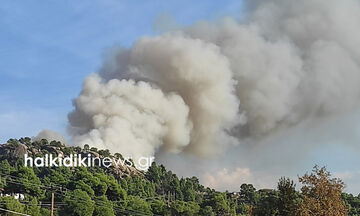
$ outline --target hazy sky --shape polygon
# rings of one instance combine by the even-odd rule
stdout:
[[[241,1],[235,0],[213,1],[135,1],[103,0],[88,1],[54,0],[41,2],[34,0],[23,1],[17,0],[2,1],[0,8],[0,144],[11,138],[17,138],[25,136],[34,136],[41,130],[45,128],[66,134],[67,114],[72,109],[71,100],[78,95],[84,78],[90,73],[97,71],[102,62],[105,49],[114,45],[130,46],[132,42],[142,35],[155,35],[154,22],[160,16],[171,16],[179,23],[185,25],[204,19],[211,20],[228,15],[235,17],[241,17]],[[350,135],[335,128],[333,138],[319,140],[328,144],[324,149],[318,148],[309,155],[309,161],[304,161],[304,169],[300,171],[309,170],[313,164],[327,165],[348,183],[351,191],[360,191],[360,186],[357,182],[360,176],[358,152],[351,147],[346,147],[346,138]],[[343,119],[348,127],[355,128],[359,116]],[[323,126],[319,131],[325,134],[333,130]],[[261,167],[261,163],[252,164],[254,169],[261,170],[255,166]],[[316,142],[319,138],[309,139],[309,143]],[[343,130],[353,135],[354,130]],[[239,173],[246,175],[246,171],[240,169]],[[359,135],[350,141],[359,140]],[[302,137],[294,132],[294,137]],[[261,157],[255,160],[261,161]]]

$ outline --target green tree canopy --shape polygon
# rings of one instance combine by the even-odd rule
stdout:
[[[86,192],[82,191],[78,189],[75,189],[75,190],[68,193],[64,199],[64,201],[66,204],[63,208],[61,212],[61,215],[85,216],[88,216],[93,214],[95,207],[95,203]]]

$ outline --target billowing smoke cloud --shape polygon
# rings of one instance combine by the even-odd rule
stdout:
[[[104,76],[114,76],[110,78],[102,78],[98,75],[92,75],[85,80],[83,91],[74,103],[76,110],[69,115],[70,122],[76,131],[75,142],[81,144],[88,143],[95,146],[104,147],[135,157],[152,155],[160,148],[171,151],[188,151],[195,152],[200,155],[211,154],[218,150],[218,143],[230,139],[225,131],[230,129],[238,120],[237,114],[239,103],[235,93],[234,82],[227,58],[221,54],[219,48],[215,45],[181,35],[166,35],[153,38],[144,38],[135,43],[130,50],[121,52],[115,59],[113,68],[106,65],[103,71]],[[122,76],[129,77],[122,80]],[[127,61],[121,61],[124,57]]]
[[[186,152],[201,156],[212,155],[230,144],[240,143],[242,139],[264,137],[313,117],[319,118],[340,114],[353,110],[358,106],[360,94],[360,2],[356,0],[304,0],[300,1],[278,0],[249,2],[248,16],[242,21],[226,18],[218,22],[202,22],[160,36],[139,38],[130,49],[116,49],[105,62],[101,71],[85,80],[82,92],[74,102],[75,110],[69,114],[70,127],[75,143],[80,145],[86,143],[136,157],[150,155],[163,150],[174,152]]]
[[[228,190],[232,191],[236,191],[239,187],[239,185],[234,185],[235,182],[239,183],[244,182],[254,182],[253,174],[252,174],[248,168],[236,168],[235,171],[231,172],[230,173],[228,169],[225,168],[215,173],[215,175],[211,174],[212,173],[207,172],[204,177],[204,184],[206,187],[215,188],[222,191]]]
[[[43,139],[47,139],[49,141],[59,141],[64,144],[68,143],[67,142],[65,138],[59,133],[54,131],[43,129],[45,130],[40,131],[36,136],[32,138],[35,141],[39,141]]]

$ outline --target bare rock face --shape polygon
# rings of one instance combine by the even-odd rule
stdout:
[[[39,150],[35,148],[32,148],[31,151],[32,154],[34,155],[40,152],[39,151]]]
[[[42,149],[44,149],[48,151],[50,153],[54,153],[59,156],[64,154],[63,153],[60,149],[61,148],[53,146],[47,145],[43,146]]]
[[[12,156],[16,158],[23,158],[26,153],[27,155],[28,151],[28,147],[26,145],[19,143],[18,145],[12,153]]]
[[[93,151],[89,151],[89,152],[92,156],[93,157],[100,157],[99,153]]]
[[[144,173],[139,170],[133,167],[128,167],[130,174],[130,176],[140,175],[144,175],[142,174]]]
[[[12,143],[0,144],[0,160],[6,159],[10,162],[14,163],[18,158],[24,158],[25,153],[26,154],[34,156],[35,155],[41,155],[43,154],[42,150],[46,150],[49,154],[55,154],[58,156],[63,157],[65,156],[64,151],[65,150],[60,147],[48,145],[43,145],[40,147],[36,147],[31,145],[29,146],[19,142],[15,142],[17,143]],[[142,176],[144,175],[144,172],[134,167],[129,165],[125,161],[122,163],[113,163],[111,167],[107,168],[107,172],[114,174],[114,176],[120,179],[125,177]],[[78,154],[82,154],[82,157],[87,157],[90,153],[91,157],[97,157],[101,158],[105,157],[94,151],[88,151],[86,152],[77,152]],[[72,170],[76,170],[75,166]],[[114,158],[112,155],[110,158]]]
[[[143,172],[139,170],[134,167],[128,165],[127,166],[125,162],[124,165],[120,164],[115,165],[114,163],[113,166],[113,173],[120,178],[126,177],[139,176],[137,175],[143,176],[144,174]]]

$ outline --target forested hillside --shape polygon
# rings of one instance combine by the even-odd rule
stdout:
[[[280,178],[277,189],[262,189],[258,190],[252,185],[239,182],[239,190],[235,192],[219,192],[201,185],[197,177],[186,178],[180,177],[168,170],[164,166],[153,163],[146,173],[130,166],[100,167],[87,168],[83,167],[70,168],[66,167],[48,168],[24,167],[24,154],[37,157],[47,154],[62,155],[74,154],[93,155],[100,157],[123,158],[119,153],[113,155],[107,150],[100,150],[88,147],[68,147],[59,142],[43,140],[34,142],[29,138],[22,138],[18,140],[12,139],[0,146],[0,194],[0,215],[17,215],[13,212],[29,215],[50,215],[51,197],[54,193],[55,215],[76,215],[80,216],[99,215],[107,216],[122,215],[273,215],[360,215],[360,197],[341,192],[345,185],[341,180],[332,178],[325,168],[314,167],[313,172],[300,177],[301,191],[296,191],[294,182],[284,177]]]

